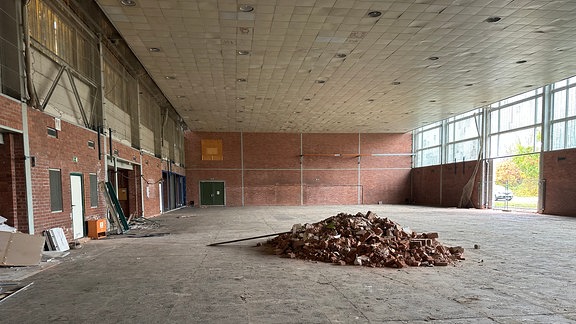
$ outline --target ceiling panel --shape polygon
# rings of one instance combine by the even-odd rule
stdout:
[[[256,0],[248,1],[222,0],[134,0],[134,6],[125,6],[118,0],[96,0],[100,6],[191,130],[200,131],[289,132],[363,132],[367,133],[404,132],[576,74],[576,2],[569,0],[388,0],[369,1],[357,0]],[[244,13],[240,8],[247,4],[254,9]]]

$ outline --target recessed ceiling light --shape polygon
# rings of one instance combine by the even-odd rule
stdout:
[[[160,52],[161,50],[161,49],[156,47],[152,47],[148,49],[150,53],[151,52]]]
[[[246,34],[248,34],[250,32],[250,28],[248,27],[238,27],[238,29],[241,33]]]
[[[239,6],[239,10],[243,12],[252,12],[254,9],[254,7],[250,5],[246,4],[242,4]]]
[[[440,57],[432,56],[427,59],[429,60],[434,60],[432,61],[437,60],[440,59],[438,58]]]
[[[368,12],[367,16],[368,14],[368,16],[373,18],[381,16],[382,13],[379,11],[371,11],[369,12]]]
[[[515,62],[517,64],[522,64],[528,62],[525,60],[520,60]]]
[[[399,85],[402,83],[398,81],[394,81],[393,83],[392,81],[392,85]]]
[[[177,98],[186,98],[186,96],[184,95],[177,95]]]
[[[312,99],[308,98],[305,98],[304,101],[310,101]]]
[[[235,81],[240,82],[245,82],[248,80],[244,78],[239,78]]]
[[[321,84],[325,83],[327,81],[323,80],[317,80],[314,82]]]
[[[244,97],[236,97],[237,100],[243,100],[246,98]]]
[[[345,58],[347,55],[343,53],[338,53],[334,56],[337,58]]]
[[[250,52],[247,50],[238,50],[237,53],[239,55],[248,55]]]
[[[499,21],[503,18],[496,16],[492,16],[494,17],[490,17],[484,20],[486,22],[490,23],[494,23]]]
[[[170,80],[172,80],[177,79],[173,76],[165,76],[165,79]]]
[[[136,4],[137,3],[133,0],[121,0],[120,3],[125,6],[135,6]]]

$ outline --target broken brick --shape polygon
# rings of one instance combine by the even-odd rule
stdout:
[[[292,227],[292,232],[282,234],[266,242],[275,248],[275,253],[292,258],[297,258],[314,261],[330,262],[342,265],[357,265],[375,267],[389,267],[402,268],[406,266],[444,266],[456,261],[464,259],[462,255],[465,250],[461,247],[445,247],[436,240],[438,236],[437,232],[419,234],[386,218],[381,218],[371,211],[366,214],[358,213],[354,215],[342,213],[313,224],[297,224]]]

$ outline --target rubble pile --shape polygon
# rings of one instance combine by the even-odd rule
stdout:
[[[275,253],[292,258],[335,263],[343,265],[358,265],[376,267],[390,267],[401,268],[407,266],[446,266],[458,260],[464,260],[462,247],[446,247],[437,241],[438,233],[423,233],[419,234],[386,218],[380,218],[374,213],[369,211],[366,215],[359,213],[355,215],[341,213],[314,224],[294,224],[291,233],[286,233],[269,240],[268,243],[275,248]]]

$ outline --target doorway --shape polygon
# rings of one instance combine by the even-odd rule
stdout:
[[[491,197],[493,209],[511,210],[536,211],[538,206],[539,174],[539,153],[531,153],[502,158],[493,159],[492,164],[493,168]]]
[[[200,181],[200,202],[201,206],[225,206],[225,186],[224,181]]]
[[[82,178],[82,174],[70,174],[71,203],[72,217],[72,221],[73,239],[84,237],[84,208]]]

